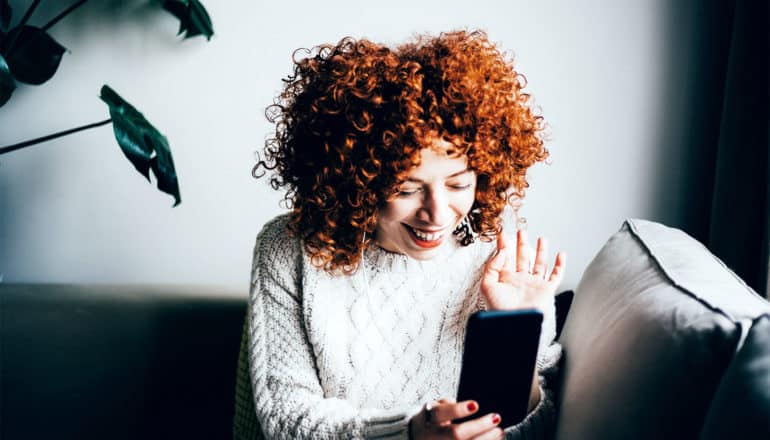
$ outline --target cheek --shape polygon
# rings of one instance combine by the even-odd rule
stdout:
[[[413,213],[413,207],[408,203],[402,200],[395,200],[387,203],[381,210],[379,216],[380,221],[387,223],[400,222],[408,218]]]
[[[475,190],[462,194],[462,197],[459,197],[454,204],[456,211],[463,214],[467,214],[471,209],[475,200]]]

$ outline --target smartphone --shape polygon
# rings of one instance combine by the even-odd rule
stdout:
[[[482,414],[494,412],[500,414],[501,418],[500,426],[504,428],[521,422],[526,416],[536,360],[543,316],[540,311],[533,309],[507,311],[480,311],[471,315],[467,325],[463,358],[457,400],[475,400],[479,405],[479,411],[472,416],[453,421],[457,423],[475,418]]]

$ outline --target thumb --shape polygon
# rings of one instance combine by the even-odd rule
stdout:
[[[491,259],[488,268],[496,272],[500,272],[504,269],[507,257],[507,249],[500,249],[492,259]]]
[[[504,270],[506,258],[507,258],[505,249],[500,249],[492,258],[487,264],[483,277],[482,282],[488,283],[492,283],[499,282],[500,273]]]

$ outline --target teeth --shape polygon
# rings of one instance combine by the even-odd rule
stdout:
[[[439,239],[443,236],[443,232],[435,233],[425,233],[416,229],[412,228],[411,228],[415,235],[420,239],[424,241],[434,241]]]

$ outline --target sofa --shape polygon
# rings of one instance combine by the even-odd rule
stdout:
[[[703,246],[679,230],[644,220],[628,220],[604,245],[584,273],[573,293],[558,294],[559,340],[564,345],[556,439],[593,439],[770,438],[770,304],[750,289]],[[236,371],[248,293],[196,286],[0,284],[0,438],[7,440],[26,439],[154,438],[231,439]]]
[[[0,440],[54,439],[225,439],[231,437],[236,362],[247,293],[192,286],[25,285],[0,284]]]
[[[680,230],[645,220],[627,220],[618,232],[608,240],[583,273],[559,339],[564,349],[556,439],[770,439],[770,303],[758,295],[701,244]]]

